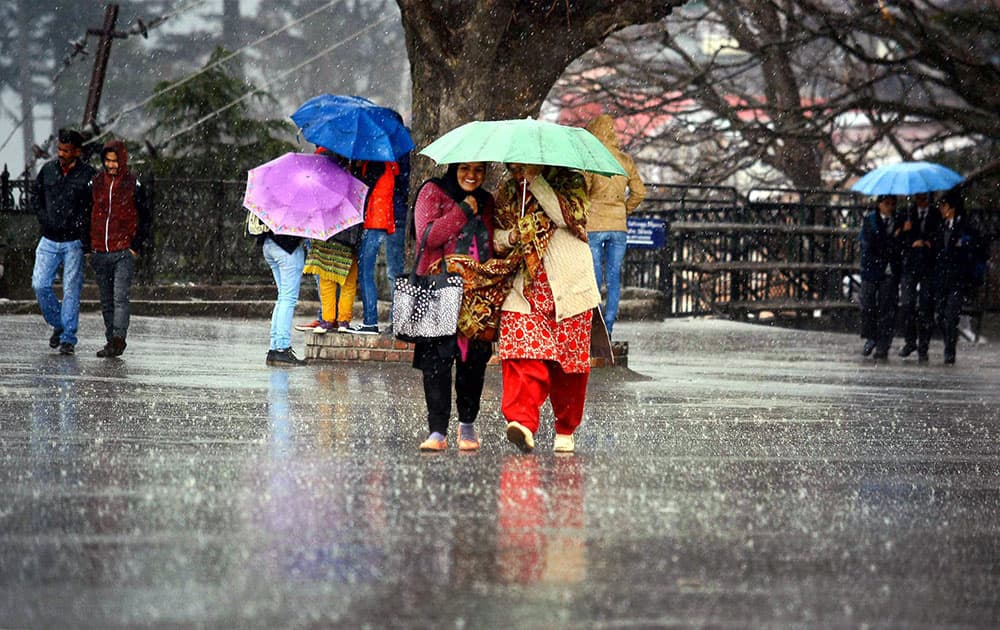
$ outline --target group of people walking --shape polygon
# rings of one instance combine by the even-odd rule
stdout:
[[[487,313],[474,328],[460,324],[456,335],[414,343],[413,367],[421,370],[429,433],[418,447],[425,452],[446,450],[454,400],[458,418],[457,447],[467,452],[481,447],[475,427],[488,364],[496,348],[501,364],[503,384],[501,411],[507,422],[507,438],[523,451],[533,451],[543,403],[550,398],[555,416],[555,452],[573,452],[574,432],[582,421],[589,369],[592,327],[601,296],[597,279],[607,280],[608,294],[605,321],[610,333],[616,317],[626,240],[626,217],[646,195],[633,161],[619,150],[611,116],[600,116],[591,129],[621,163],[628,176],[606,177],[535,164],[506,164],[508,176],[499,186],[495,197],[483,187],[488,167],[483,161],[449,164],[445,173],[421,183],[413,208],[413,233],[419,246],[414,264],[418,275],[446,266],[463,274],[467,291],[477,292],[477,305]],[[336,234],[325,242],[276,235],[263,228],[258,237],[279,289],[272,320],[268,366],[302,365],[291,347],[291,322],[302,273],[317,275],[321,302],[318,320],[295,328],[314,333],[379,334],[374,269],[381,240],[405,230],[408,164],[351,161],[319,149],[369,186],[362,226]],[[359,327],[350,324],[357,283],[361,288],[363,320]],[[387,251],[389,283],[402,273],[402,250],[397,260]],[[594,273],[580,273],[581,263],[589,270],[592,261]]]
[[[905,358],[916,352],[920,363],[928,362],[931,337],[935,331],[940,331],[944,342],[944,364],[955,364],[959,321],[963,304],[983,277],[986,255],[984,243],[966,216],[961,192],[957,188],[944,192],[934,209],[930,193],[915,194],[913,205],[899,211],[895,195],[877,196],[876,208],[865,216],[860,233],[861,265],[861,336],[866,340],[861,354],[886,361],[897,331],[897,316],[901,321],[905,342],[898,355]]]
[[[501,413],[506,421],[506,438],[525,453],[533,450],[540,423],[540,408],[550,399],[555,419],[554,452],[569,453],[575,450],[574,433],[582,422],[590,364],[590,348],[594,314],[601,300],[595,273],[580,273],[580,265],[593,259],[588,243],[587,221],[590,205],[585,178],[578,172],[559,167],[516,163],[506,164],[507,178],[500,184],[495,197],[481,188],[486,174],[486,163],[450,164],[444,176],[430,179],[420,188],[414,208],[416,232],[421,243],[416,272],[427,273],[435,262],[462,273],[466,288],[478,298],[469,322],[460,321],[458,334],[448,339],[415,343],[413,365],[422,371],[429,432],[419,448],[424,451],[445,450],[451,409],[452,369],[455,365],[454,389],[458,414],[458,449],[475,451],[480,446],[474,423],[479,412],[486,367],[493,353],[494,337],[502,371]],[[496,321],[495,329],[482,322]]]
[[[418,275],[443,266],[459,273],[477,301],[475,311],[454,336],[415,343],[413,366],[421,371],[429,434],[418,446],[425,451],[446,450],[454,396],[458,414],[457,447],[474,451],[481,445],[475,428],[488,361],[498,352],[504,381],[501,405],[508,440],[524,451],[533,451],[543,403],[549,398],[555,415],[555,452],[573,452],[575,432],[582,420],[595,321],[611,335],[617,315],[627,231],[625,219],[643,200],[646,191],[630,157],[619,150],[612,117],[601,115],[587,127],[616,157],[627,175],[610,177],[546,165],[510,163],[495,196],[483,188],[488,166],[481,162],[449,164],[445,173],[421,184],[413,210],[414,233],[420,245],[414,264]],[[103,168],[99,173],[80,158],[85,142],[79,131],[60,130],[57,157],[39,171],[33,196],[42,234],[36,252],[32,283],[44,319],[52,328],[49,345],[64,355],[75,353],[85,259],[89,258],[100,294],[106,342],[96,355],[113,358],[124,353],[129,323],[129,292],[137,260],[151,236],[151,210],[141,181],[129,170],[127,149],[122,141],[107,142],[100,151]],[[900,212],[893,195],[878,196],[876,209],[865,215],[861,230],[861,320],[864,355],[886,360],[901,316],[905,343],[898,355],[927,362],[931,335],[940,329],[944,340],[944,363],[955,363],[960,308],[981,275],[986,253],[978,234],[966,219],[961,193],[956,189],[944,193],[934,210],[929,193],[916,195],[912,206]],[[378,253],[384,242],[390,286],[403,271],[409,180],[409,157],[390,162],[350,160],[318,148],[368,186],[363,222],[322,242],[273,233],[259,222],[254,232],[277,285],[266,365],[302,365],[291,344],[292,321],[303,274],[315,275],[321,305],[316,321],[295,327],[313,333],[380,334],[375,272]],[[361,325],[351,325],[354,299],[359,291],[363,306]],[[57,299],[52,285],[61,266],[63,299]],[[600,312],[602,282],[608,287],[603,317]],[[579,273],[583,262],[592,263],[593,273]]]
[[[41,230],[32,276],[32,286],[45,321],[53,328],[48,344],[65,356],[75,354],[85,261],[89,259],[99,291],[105,330],[105,344],[96,355],[105,358],[120,356],[125,350],[130,317],[130,289],[137,259],[145,249],[151,233],[151,211],[149,201],[141,182],[128,168],[128,154],[124,143],[115,139],[106,143],[100,152],[103,168],[99,173],[81,158],[85,142],[82,133],[64,128],[58,132],[58,157],[46,163],[37,176],[32,197]],[[62,267],[62,300],[56,296],[52,286]]]

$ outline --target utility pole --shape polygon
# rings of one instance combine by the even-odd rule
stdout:
[[[23,162],[26,174],[31,175],[30,170],[35,160],[33,149],[35,128],[34,107],[34,89],[32,85],[32,73],[29,60],[29,34],[31,25],[28,6],[32,0],[21,0],[17,13],[17,22],[18,38],[17,49],[18,79],[20,83],[20,92],[23,151]]]
[[[113,38],[127,38],[128,33],[115,31],[119,8],[119,4],[108,4],[105,9],[102,29],[88,29],[86,34],[99,36],[100,40],[95,57],[95,61],[82,123],[84,129],[96,130],[96,120],[103,88]]]

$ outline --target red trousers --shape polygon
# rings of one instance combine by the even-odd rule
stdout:
[[[519,422],[533,433],[537,433],[540,420],[540,409],[546,398],[550,399],[555,417],[555,433],[560,434],[572,434],[582,421],[589,373],[565,373],[557,362],[535,359],[506,359],[501,361],[503,385],[502,390],[502,412],[506,420]]]

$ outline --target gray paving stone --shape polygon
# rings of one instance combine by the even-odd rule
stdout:
[[[546,407],[536,453],[524,456],[503,440],[499,370],[489,371],[480,420],[481,452],[421,455],[416,448],[425,431],[419,373],[406,365],[320,362],[291,370],[264,367],[268,321],[260,319],[133,317],[126,353],[119,359],[97,359],[103,336],[98,314],[84,314],[76,356],[62,357],[47,348],[48,330],[37,315],[0,315],[0,628],[220,627],[235,628],[309,627],[602,628],[665,627],[996,627],[1000,606],[1000,346],[960,342],[957,366],[945,368],[936,341],[930,366],[897,359],[884,366],[861,359],[857,336],[776,329],[710,320],[618,323],[615,334],[630,342],[629,369],[594,370],[575,456],[552,454],[551,411]]]

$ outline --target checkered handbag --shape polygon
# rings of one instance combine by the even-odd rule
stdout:
[[[457,330],[458,318],[463,296],[463,283],[461,275],[447,272],[447,265],[442,265],[441,273],[429,275],[417,275],[416,270],[417,261],[421,260],[431,226],[429,224],[423,235],[413,268],[409,275],[397,277],[395,281],[392,310],[393,333],[397,339],[411,343],[436,340],[454,335]]]

